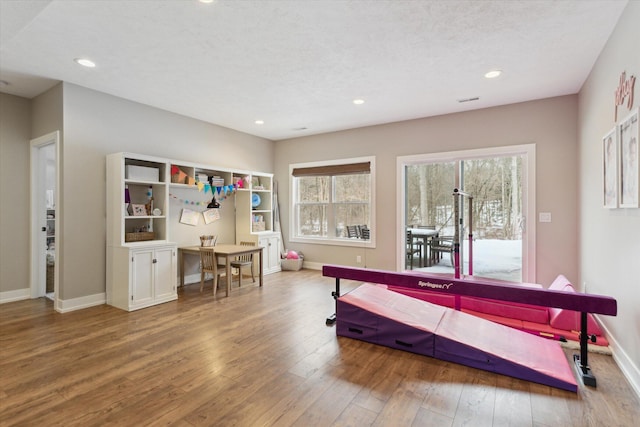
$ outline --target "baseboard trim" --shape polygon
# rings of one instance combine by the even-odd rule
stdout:
[[[30,299],[30,288],[24,288],[22,289],[7,291],[0,292],[0,304],[23,300]]]
[[[603,327],[606,336],[609,342],[613,358],[625,377],[629,382],[637,397],[640,398],[640,368],[634,364],[632,360],[620,345],[619,343],[607,328]]]
[[[57,299],[56,310],[61,313],[65,313],[90,307],[105,304],[106,302],[106,293],[97,294],[66,300]]]
[[[322,263],[318,263],[314,262],[304,261],[303,264],[303,268],[305,269],[318,270],[322,270],[322,267],[326,264]]]

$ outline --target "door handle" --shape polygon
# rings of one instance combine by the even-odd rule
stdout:
[[[47,228],[46,227],[42,227],[41,230],[41,231],[46,232],[47,230]]]

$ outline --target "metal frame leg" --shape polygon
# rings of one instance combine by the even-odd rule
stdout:
[[[578,373],[581,377],[584,384],[592,387],[596,387],[596,379],[588,365],[588,339],[589,337],[587,331],[587,312],[581,312],[581,321],[580,344],[580,355],[575,354],[573,357],[576,368]]]
[[[335,301],[336,309],[336,311],[330,316],[326,319],[326,324],[327,326],[331,326],[336,322],[337,318],[337,300],[340,296],[340,279],[336,277],[336,290],[333,292],[331,294]]]

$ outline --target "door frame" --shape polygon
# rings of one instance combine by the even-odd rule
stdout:
[[[41,167],[42,148],[53,144],[55,155],[55,200],[56,212],[54,221],[56,233],[56,260],[54,266],[54,308],[60,312],[59,284],[60,246],[60,219],[61,215],[60,196],[61,191],[60,182],[60,131],[55,131],[30,141],[30,215],[31,219],[30,236],[30,297],[35,298],[45,296],[46,288],[46,282],[42,276],[43,272],[42,265],[44,261],[41,242],[42,242],[41,227],[46,226],[46,211],[43,207],[44,193],[44,177],[46,172]]]
[[[523,227],[522,268],[522,282],[536,283],[536,223],[535,219],[536,205],[536,144],[526,144],[465,150],[404,156],[397,157],[397,189],[396,238],[396,271],[401,271],[404,265],[405,243],[405,236],[403,231],[406,212],[405,208],[406,190],[405,182],[406,176],[405,172],[406,166],[417,164],[437,162],[457,161],[466,158],[499,157],[506,156],[523,155],[522,198]]]

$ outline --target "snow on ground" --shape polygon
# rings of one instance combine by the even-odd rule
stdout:
[[[473,242],[473,275],[477,277],[484,277],[517,282],[522,282],[522,240],[493,240],[489,239],[483,240],[478,239]],[[448,273],[453,274],[453,268],[449,256],[443,256],[440,262],[431,267],[415,269],[414,270],[431,272]],[[468,247],[468,240],[465,240],[461,248],[464,259],[464,268],[461,273],[464,275],[468,274],[468,261],[467,257]]]

